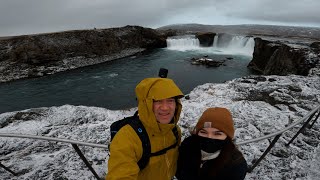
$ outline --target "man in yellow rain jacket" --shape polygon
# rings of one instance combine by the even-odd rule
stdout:
[[[151,148],[151,152],[156,152],[170,146],[176,142],[176,138],[172,131],[172,130],[177,124],[181,111],[182,106],[179,99],[183,97],[182,92],[172,80],[167,78],[148,78],[141,81],[136,88],[136,93],[138,101],[138,111],[139,117],[146,130],[150,140]],[[149,163],[147,165],[144,169],[140,170],[138,164],[137,164],[143,153],[142,143],[139,137],[130,125],[126,125],[117,132],[110,145],[110,157],[108,163],[108,172],[105,180],[171,180],[175,174],[178,155],[178,145],[168,151],[164,154],[150,157]],[[181,131],[178,127],[179,139],[179,145],[180,143]]]

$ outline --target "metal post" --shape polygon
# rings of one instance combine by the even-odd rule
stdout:
[[[9,172],[15,176],[16,176],[18,175],[7,167],[5,166],[0,162],[0,167],[4,168],[5,170]]]
[[[253,171],[253,170],[262,160],[272,148],[278,140],[282,134],[280,134],[276,136],[275,137],[268,147],[262,155],[254,164],[254,165],[251,166],[248,170],[249,173]]]
[[[295,138],[307,127],[309,123],[312,119],[316,112],[309,117],[309,118],[299,130],[295,135],[285,146],[289,146],[290,144],[291,143],[292,143]]]
[[[90,164],[82,153],[78,146],[76,144],[72,144],[73,147],[77,153],[89,169],[98,180],[102,180],[101,179],[94,170]]]
[[[314,121],[310,124],[311,125],[307,127],[310,129],[311,129],[319,117],[320,113],[320,111],[319,111],[317,116]]]

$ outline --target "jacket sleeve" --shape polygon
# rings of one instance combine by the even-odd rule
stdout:
[[[200,150],[198,150],[197,145],[192,136],[190,136],[185,139],[182,143],[179,149],[179,155],[177,165],[177,170],[176,175],[175,175],[178,180],[192,180],[199,179],[198,176],[198,170],[200,166],[200,162],[198,154],[200,153]]]
[[[221,177],[221,179],[228,179],[237,180],[241,180],[245,179],[246,174],[248,169],[248,166],[245,160],[244,160],[238,164],[233,166],[223,173],[222,173],[224,177]]]
[[[108,170],[106,180],[118,180],[122,179],[129,180],[137,180],[140,169],[137,163],[140,158],[141,158],[142,154],[142,145],[140,140],[138,136],[130,126],[126,125],[119,130],[112,141],[110,145],[110,156],[108,162]]]

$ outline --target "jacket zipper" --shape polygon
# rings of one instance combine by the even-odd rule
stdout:
[[[170,166],[170,161],[168,160],[168,156],[166,152],[165,155],[165,159],[167,167],[167,176],[169,180],[170,178],[170,172],[169,174]],[[166,147],[166,139],[164,136],[164,144],[165,146],[163,147]]]

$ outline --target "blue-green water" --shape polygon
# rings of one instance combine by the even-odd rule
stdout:
[[[134,91],[136,85],[145,77],[157,77],[159,68],[167,68],[169,71],[168,77],[173,79],[186,95],[194,88],[199,85],[210,82],[217,83],[252,74],[246,67],[252,57],[240,55],[230,55],[216,54],[217,52],[205,50],[178,51],[166,49],[158,49],[147,54],[134,57],[129,57],[70,71],[39,78],[22,80],[10,83],[0,84],[0,113],[39,107],[43,107],[58,106],[66,104],[91,106],[104,107],[110,109],[124,109],[137,106]],[[191,65],[191,57],[200,57],[204,55],[209,55],[209,57],[217,60],[221,60],[231,57],[234,58],[225,62],[225,66],[215,67],[208,67],[200,65]]]

